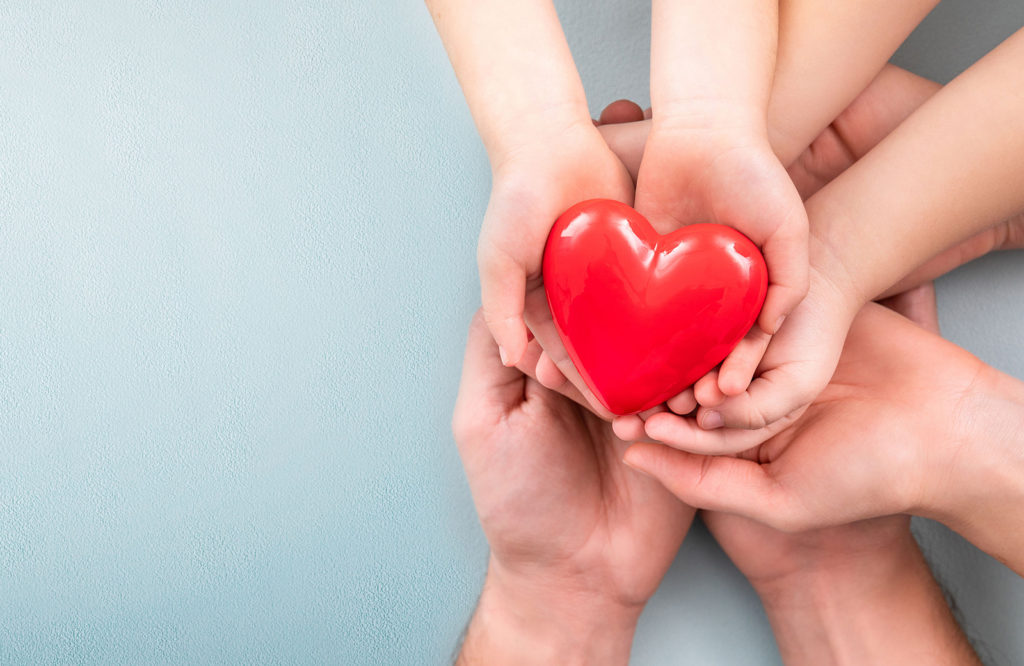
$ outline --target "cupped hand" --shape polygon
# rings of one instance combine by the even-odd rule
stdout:
[[[525,352],[528,340],[527,324],[558,364],[561,372],[583,391],[585,386],[571,365],[551,322],[544,293],[541,269],[545,244],[554,220],[573,204],[590,198],[608,198],[632,204],[633,183],[626,169],[607,146],[589,120],[582,122],[565,127],[553,126],[495,157],[492,163],[493,185],[478,244],[478,253],[484,318],[499,347],[502,360],[509,366],[516,364]]]
[[[760,247],[768,265],[769,289],[757,323],[763,332],[773,333],[804,296],[808,287],[808,222],[802,200],[784,168],[772,151],[763,126],[764,120],[731,124],[655,112],[638,173],[635,206],[662,233],[686,225],[701,222],[713,222],[738,229]]]
[[[625,455],[626,462],[659,479],[681,499],[700,508],[736,513],[783,531],[797,531],[837,525],[890,514],[921,512],[935,505],[945,483],[952,478],[970,478],[972,464],[983,465],[992,457],[972,454],[968,449],[979,444],[969,436],[973,414],[964,404],[995,372],[974,356],[880,305],[868,304],[855,319],[833,379],[801,418],[768,441],[735,458],[696,455],[656,444],[635,444]]]
[[[809,292],[773,338],[754,328],[719,368],[697,382],[692,391],[645,420],[635,416],[616,420],[616,432],[627,439],[655,439],[693,452],[723,454],[740,452],[761,442],[798,417],[804,407],[824,388],[838,361],[847,330],[860,305],[851,299],[852,290],[846,284],[841,260],[815,239],[812,229],[812,262]],[[809,197],[866,153],[938,89],[938,85],[898,68],[889,67],[789,166],[789,174],[802,196]],[[617,148],[636,146],[636,130],[630,136],[621,130],[614,144]],[[750,382],[752,365],[756,365],[756,376]],[[683,417],[700,404],[691,418]],[[622,156],[627,164],[633,158]]]
[[[492,551],[488,578],[503,581],[503,585],[583,604],[581,614],[589,607],[636,615],[654,592],[673,559],[692,520],[695,511],[681,503],[656,481],[636,474],[619,463],[627,445],[612,434],[611,425],[565,397],[547,389],[517,369],[505,367],[480,315],[476,316],[470,328],[460,388],[452,425],[478,514]],[[533,344],[528,352],[535,360],[539,349]]]

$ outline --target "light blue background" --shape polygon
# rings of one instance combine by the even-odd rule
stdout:
[[[478,301],[473,245],[490,186],[487,162],[427,11],[419,2],[178,2],[2,2],[0,11],[0,559],[0,663],[252,663],[428,664],[445,662],[474,604],[487,554],[448,428],[466,324]],[[756,664],[777,662],[774,644],[756,597],[702,529],[696,527],[643,619],[634,651],[635,664]],[[988,258],[941,281],[941,316],[947,335],[1008,372],[1024,378],[1024,257],[1017,253]],[[943,528],[923,523],[916,526],[938,572],[957,600],[969,630],[996,663],[1024,663],[1024,584]],[[646,100],[648,3],[564,1],[558,4],[595,111],[618,96]],[[944,3],[898,55],[898,62],[944,81],[1024,23],[1024,7],[1010,0]]]

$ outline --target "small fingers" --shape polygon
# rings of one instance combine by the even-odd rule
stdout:
[[[644,430],[644,424],[646,420],[655,414],[667,411],[665,405],[659,405],[648,410],[635,414],[617,417],[612,421],[613,431],[619,439],[626,441],[638,441],[646,438],[646,434]]]
[[[694,384],[694,391],[695,401],[700,405],[711,407],[721,403],[727,396],[721,391],[718,380],[719,374],[719,370],[712,370]]]
[[[638,414],[633,414],[614,418],[612,422],[613,431],[619,439],[629,442],[645,439],[644,422]]]
[[[728,429],[722,428],[708,429],[709,424],[702,422],[698,426],[698,419],[686,418],[667,412],[654,415],[643,424],[646,437],[663,443],[673,448],[706,455],[730,455],[744,451],[764,442],[776,432],[776,427],[759,430]]]
[[[825,386],[814,387],[810,371],[801,374],[798,369],[787,366],[769,370],[754,380],[745,392],[726,398],[710,408],[703,406],[698,410],[697,417],[703,427],[710,428],[722,427],[760,431],[770,427],[808,405]]]
[[[722,363],[718,373],[717,385],[722,397],[739,395],[748,388],[760,362],[764,355],[772,336],[755,326],[746,335]],[[702,402],[705,406],[713,406],[712,403]]]
[[[797,204],[800,209],[791,214],[792,219],[785,222],[763,245],[762,250],[768,269],[769,286],[764,304],[757,323],[762,331],[769,334],[776,333],[787,315],[801,302],[807,293],[809,285],[809,263],[808,222],[802,204]]]
[[[697,403],[695,396],[694,388],[692,387],[687,389],[678,395],[668,400],[666,404],[669,410],[679,415],[685,415],[690,413],[697,408]]]

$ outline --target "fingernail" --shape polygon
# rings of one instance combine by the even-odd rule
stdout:
[[[702,428],[706,430],[713,430],[722,427],[724,424],[723,418],[720,413],[713,411],[708,411],[705,415],[702,421]]]
[[[775,325],[773,333],[777,333],[781,327],[786,317],[784,316],[780,316],[782,317],[779,317]]]
[[[498,351],[499,349],[499,354],[501,361],[503,365],[508,366],[508,359],[507,354],[503,347],[499,346]]]

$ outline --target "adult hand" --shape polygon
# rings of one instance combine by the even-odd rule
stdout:
[[[854,322],[832,381],[798,421],[787,429],[775,424],[776,436],[736,458],[701,456],[650,443],[633,445],[623,457],[627,463],[662,481],[682,500],[696,507],[739,514],[784,531],[802,531],[897,513],[910,513],[937,518],[1018,571],[1024,573],[1024,532],[1020,516],[1024,514],[1024,384],[989,367],[974,356],[879,305],[868,304]]]
[[[462,663],[566,663],[585,654],[594,663],[625,663],[638,616],[669,567],[695,514],[655,481],[636,474],[619,463],[627,445],[613,436],[610,425],[566,398],[540,386],[517,369],[504,367],[480,315],[471,324],[453,429],[479,516],[492,551],[481,601],[468,631]]]

